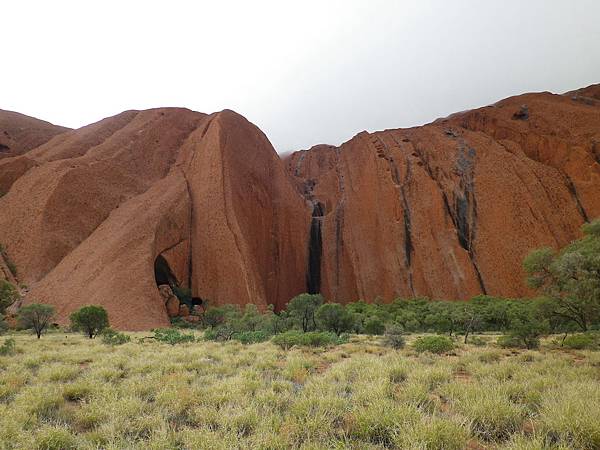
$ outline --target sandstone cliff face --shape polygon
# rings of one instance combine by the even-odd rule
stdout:
[[[544,93],[513,97],[491,106],[454,115],[421,127],[359,134],[339,147],[321,145],[295,153],[282,162],[263,133],[240,115],[228,110],[208,115],[178,108],[128,111],[77,130],[64,130],[37,144],[23,144],[23,153],[0,159],[0,225],[0,242],[17,267],[19,281],[31,286],[25,302],[39,301],[55,305],[63,324],[73,310],[89,303],[107,307],[112,325],[124,329],[146,329],[169,324],[169,315],[189,315],[189,308],[170,298],[167,303],[157,286],[190,288],[192,296],[213,305],[227,303],[283,306],[293,296],[306,291],[323,293],[328,300],[343,302],[418,296],[462,300],[480,293],[510,296],[527,295],[520,261],[531,249],[546,245],[560,247],[578,236],[581,223],[600,214],[600,87],[593,86],[561,96]]]
[[[421,127],[372,133],[361,133],[340,147],[320,146],[293,154],[287,160],[288,171],[298,179],[305,197],[320,208],[321,261],[319,290],[329,299],[340,301],[422,295],[437,298],[466,298],[479,293],[509,296],[527,295],[520,263],[529,250],[542,246],[560,247],[578,236],[581,224],[586,220],[600,216],[600,163],[595,156],[600,138],[600,108],[596,102],[581,100],[582,94],[561,96],[544,93],[513,97],[492,106],[454,115]],[[584,90],[586,99],[598,92],[594,87]]]

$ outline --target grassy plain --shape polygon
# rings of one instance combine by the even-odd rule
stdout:
[[[377,338],[353,337],[349,343],[327,349],[297,348],[285,351],[268,342],[257,344],[198,342],[172,346],[138,338],[146,334],[135,333],[131,342],[115,348],[76,334],[51,333],[38,340],[27,334],[15,334],[17,354],[0,357],[0,444],[3,449],[383,449],[600,449],[600,352],[557,350],[545,342],[540,351],[505,350],[495,347],[490,336],[486,346],[461,345],[448,355],[417,354],[408,346],[398,351],[382,346]]]

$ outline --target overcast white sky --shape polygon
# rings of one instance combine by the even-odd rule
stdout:
[[[230,107],[260,126],[280,153],[307,147],[319,143],[339,144],[360,131],[411,126],[428,122],[453,112],[487,104],[508,96],[528,91],[562,92],[600,82],[600,1],[594,0],[471,0],[407,1],[381,0],[223,1],[3,0],[0,9],[2,21],[0,84],[0,108],[13,110],[66,126],[79,127],[125,110],[165,106],[180,106],[208,113]]]

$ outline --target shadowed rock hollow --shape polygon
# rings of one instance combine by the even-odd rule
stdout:
[[[225,303],[285,306],[285,302],[300,292],[322,292],[327,299],[343,302],[424,295],[436,298],[463,299],[479,293],[509,296],[527,295],[520,263],[529,250],[546,245],[560,247],[578,236],[582,222],[600,215],[600,87],[593,86],[563,95],[544,93],[516,96],[487,107],[457,114],[421,127],[359,134],[339,147],[320,145],[280,159],[263,133],[241,116],[229,110],[209,115],[178,108],[128,111],[74,131],[52,127],[38,143],[39,130],[21,133],[21,150],[0,160],[0,231],[0,241],[17,267],[19,280],[32,288],[25,300],[55,304],[62,323],[74,309],[86,304],[101,304],[108,309],[112,325],[127,329],[146,329],[168,324],[167,304],[157,285],[190,288],[192,298],[212,305]],[[0,111],[0,134],[8,113]],[[178,305],[169,305],[173,316]]]

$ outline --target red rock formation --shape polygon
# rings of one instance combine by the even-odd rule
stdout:
[[[69,129],[64,127],[53,125],[53,124],[18,113],[10,111],[0,110],[0,159],[17,156],[41,145]]]
[[[339,147],[321,145],[294,154],[281,162],[261,130],[230,110],[208,115],[177,108],[129,111],[77,130],[64,131],[20,155],[0,159],[0,188],[8,193],[0,198],[0,241],[18,268],[19,279],[32,287],[25,300],[55,304],[63,324],[74,309],[90,303],[106,306],[113,326],[125,329],[144,329],[168,325],[170,316],[190,313],[173,301],[169,308],[156,285],[190,287],[192,296],[207,300],[209,305],[228,303],[284,306],[292,296],[305,291],[322,292],[328,299],[344,302],[424,295],[436,298],[463,299],[482,292],[510,296],[527,295],[520,263],[529,250],[545,245],[562,246],[579,235],[579,226],[587,219],[600,216],[600,87],[593,86],[561,96],[544,93],[513,97],[491,106],[450,116],[421,127],[360,134]]]
[[[192,134],[182,150],[178,163],[184,168],[192,201],[192,280],[193,294],[216,304],[230,303],[238,304],[254,303],[264,308],[270,303],[280,307],[292,297],[305,289],[304,274],[306,263],[306,237],[309,219],[305,203],[294,189],[281,161],[262,132],[242,117],[229,110],[211,116],[205,125]]]
[[[457,114],[421,127],[360,134],[338,148],[322,146],[293,154],[287,160],[288,169],[300,182],[304,195],[314,203],[322,202],[324,213],[321,223],[322,257],[320,289],[327,298],[340,301],[422,295],[437,298],[466,298],[482,292],[498,295],[517,296],[528,294],[523,282],[522,259],[531,249],[546,245],[560,247],[577,237],[583,220],[600,216],[600,161],[594,156],[600,140],[600,106],[572,95],[562,96],[542,93],[513,97],[488,107]],[[594,87],[582,91],[588,96],[597,94],[599,89]]]
[[[305,244],[309,218],[304,200],[297,192],[281,161],[262,132],[239,115],[226,110],[209,116],[187,110],[170,108],[137,112],[130,111],[78,130],[68,132],[22,156],[3,161],[31,161],[10,185],[9,192],[0,199],[0,208],[7,213],[0,216],[0,238],[19,269],[20,280],[33,285],[27,300],[55,304],[62,323],[74,309],[87,304],[101,304],[107,308],[113,325],[120,328],[145,329],[168,324],[167,309],[158,290],[154,266],[159,255],[165,262],[170,280],[184,287],[191,286],[193,296],[208,300],[209,304],[253,302],[264,308],[269,304],[282,305],[293,295],[304,290]],[[171,315],[176,315],[175,307],[171,304]]]

